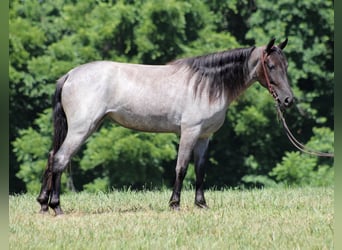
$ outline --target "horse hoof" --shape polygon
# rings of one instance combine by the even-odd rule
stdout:
[[[56,207],[53,209],[55,213],[55,216],[59,216],[64,214],[64,213],[60,207],[58,207],[60,206]]]
[[[44,204],[43,205],[42,203],[41,208],[39,212],[41,214],[49,214],[49,209],[48,205]]]
[[[64,217],[64,213],[60,214],[55,214],[55,218],[63,218]]]
[[[169,205],[170,209],[176,211],[180,211],[180,207],[179,202],[174,201],[170,201]]]
[[[209,209],[209,208],[206,203],[199,202],[195,202],[195,204],[198,208],[205,209]]]
[[[41,209],[40,208],[39,214],[44,215],[48,215],[49,214],[49,210]]]
[[[174,211],[180,211],[180,206],[170,206],[170,209]]]

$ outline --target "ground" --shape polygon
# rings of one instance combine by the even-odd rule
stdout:
[[[292,188],[282,189],[248,190],[244,191],[238,190],[206,191],[206,197],[210,209],[200,209],[194,206],[194,191],[190,190],[182,192],[181,211],[171,211],[167,204],[172,190],[136,192],[132,191],[116,191],[96,194],[82,193],[64,194],[60,197],[65,214],[56,218],[51,211],[49,215],[42,215],[38,213],[39,205],[35,200],[35,196],[27,194],[9,197],[9,226],[10,232],[9,239],[10,249],[228,249],[286,249],[333,249],[334,188]]]

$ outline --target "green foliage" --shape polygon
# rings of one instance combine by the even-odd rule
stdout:
[[[136,36],[135,41],[137,45],[139,59],[143,62],[152,64],[159,63],[166,63],[174,59],[188,50],[189,43],[198,41],[203,37],[210,37],[207,32],[212,33],[212,29],[213,15],[209,11],[207,7],[202,1],[194,0],[184,2],[174,0],[163,2],[156,0],[147,1],[141,6],[142,10],[138,25],[135,32]],[[206,51],[202,47],[201,52]],[[201,33],[205,29],[205,34]],[[209,46],[212,50],[214,48]]]
[[[296,152],[286,152],[286,153],[282,160],[270,173],[276,180],[282,182],[287,185],[297,185],[302,186],[306,185],[317,186],[324,186],[333,185],[334,181],[334,170],[332,166],[332,159],[321,159]],[[314,135],[307,144],[307,147],[326,152],[333,152],[333,144],[334,140],[332,130],[325,128],[314,128]]]
[[[16,176],[21,179],[26,183],[26,188],[28,192],[39,192],[41,183],[40,182],[41,177],[46,166],[47,158],[47,151],[46,149],[50,147],[51,143],[51,131],[50,127],[51,121],[51,117],[47,110],[44,114],[40,115],[40,117],[35,121],[35,125],[38,126],[38,131],[32,128],[24,129],[19,131],[19,137],[13,142],[14,150],[13,150],[18,160],[23,163],[20,165],[20,169],[17,173]]]
[[[137,188],[141,188],[147,185],[156,186],[161,186],[163,178],[163,164],[175,158],[176,154],[175,143],[177,139],[176,135],[172,134],[162,134],[142,133],[129,130],[112,124],[109,128],[104,127],[91,138],[87,144],[80,161],[77,156],[72,165],[80,165],[80,169],[74,169],[73,176],[77,178],[77,189],[84,189],[92,192],[97,191],[107,191],[113,187],[118,187],[131,186]],[[36,193],[40,191],[41,178],[46,166],[48,149],[50,148],[52,131],[51,124],[51,116],[50,109],[44,111],[35,122],[36,129],[30,128],[18,131],[20,136],[13,142],[14,149],[17,159],[21,162],[17,177],[21,179],[25,182],[27,191],[31,193]],[[63,186],[66,187],[68,179],[64,176],[62,180]],[[94,177],[90,180],[86,177],[90,175]]]
[[[199,38],[193,42],[190,43],[189,46],[183,48],[184,50],[182,57],[191,57],[197,55],[207,54],[209,53],[227,50],[227,48],[235,48],[240,47],[239,43],[236,40],[231,34],[227,32],[223,33],[214,33],[210,36],[206,35],[210,32],[208,29],[203,29],[199,34]]]
[[[299,136],[304,142],[309,140],[312,136],[311,127],[321,126],[325,129],[333,129],[333,91],[334,87],[333,76],[333,56],[334,34],[332,1],[314,1],[310,0],[298,2],[290,0],[277,1],[267,0],[255,1],[255,6],[249,5],[249,9],[243,0],[237,6],[241,16],[249,16],[241,21],[248,25],[243,38],[237,31],[232,32],[239,40],[258,45],[265,44],[265,40],[275,36],[280,43],[286,36],[290,40],[284,52],[289,62],[288,72],[292,88],[296,97],[296,104],[300,111],[293,109],[285,114],[291,130],[299,132]],[[276,119],[276,114],[273,107],[272,99],[265,90],[257,85],[251,88],[235,103],[231,106],[227,116],[228,120],[224,125],[225,131],[220,131],[213,137],[214,151],[210,153],[214,173],[207,174],[210,181],[223,185],[228,182],[237,185],[272,186],[274,181],[267,175],[280,161],[284,151],[293,150]],[[229,18],[225,18],[221,25],[229,28]],[[212,8],[218,11],[223,12],[221,8],[216,6],[214,0]],[[333,165],[332,160],[325,163],[331,170]],[[330,182],[331,178],[328,174],[324,181]]]
[[[155,0],[141,1],[91,1],[56,0],[52,1],[14,0],[10,2],[9,16],[10,86],[10,137],[11,145],[10,192],[38,190],[41,175],[44,169],[51,142],[51,99],[57,79],[74,66],[94,60],[112,60],[134,63],[163,64],[178,58],[198,55],[240,47],[265,44],[273,36],[279,41],[288,36],[289,42],[285,50],[289,63],[289,77],[302,115],[293,109],[286,114],[290,126],[309,147],[318,147],[324,151],[331,151],[331,137],[319,134],[333,129],[333,105],[334,67],[333,63],[334,33],[333,1],[317,0],[296,1],[292,0],[223,1],[173,0],[164,2]],[[303,168],[315,173],[296,180],[297,185],[302,180],[303,184],[324,185],[329,183],[333,174],[332,168],[333,162],[319,159],[313,160],[293,152],[277,121],[272,99],[265,89],[256,84],[231,105],[222,129],[213,136],[209,153],[209,165],[206,183],[210,186],[273,186],[275,181],[285,183],[288,175],[282,169],[290,169],[290,165],[303,163]],[[172,135],[141,134],[105,124],[88,142],[73,159],[73,176],[76,189],[103,190],[128,185],[139,187],[152,183],[156,186],[171,184],[174,177],[175,148],[176,137]],[[184,186],[190,186],[195,175],[191,166]],[[323,128],[311,131],[312,126]]]
[[[267,176],[263,175],[246,175],[241,179],[244,183],[245,184],[241,187],[268,187],[266,188],[272,187],[276,187],[280,184],[278,184],[273,180]]]
[[[299,2],[292,0],[283,0],[279,1],[265,0],[260,0],[256,2],[257,10],[249,19],[250,28],[247,33],[246,38],[253,39],[258,43],[264,43],[265,37],[274,37],[278,38],[278,42],[288,36],[289,42],[285,50],[289,61],[289,73],[291,81],[301,108],[303,108],[313,119],[317,119],[321,114],[329,114],[327,126],[332,126],[333,108],[334,71],[333,66],[334,32],[334,18],[333,1],[315,0],[307,0]],[[316,126],[311,123],[311,127]]]
[[[109,182],[109,178],[107,177],[100,178],[98,177],[91,182],[87,183],[83,186],[84,190],[88,192],[89,193],[97,193],[103,191],[101,192],[106,192],[110,189]]]
[[[161,185],[163,171],[162,164],[175,158],[176,152],[174,143],[178,138],[173,134],[157,134],[136,132],[117,126],[111,126],[108,128],[103,128],[90,139],[88,143],[80,164],[81,169],[85,171],[92,171],[101,169],[101,184],[108,180],[107,186],[101,185],[104,187],[115,187],[130,186],[140,188],[147,184]]]

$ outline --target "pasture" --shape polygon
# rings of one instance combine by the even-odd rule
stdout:
[[[49,215],[42,215],[38,213],[40,207],[36,200],[36,195],[27,194],[9,197],[9,243],[10,249],[165,249],[333,249],[334,192],[333,188],[278,188],[258,190],[233,190],[229,189],[221,191],[207,190],[206,195],[210,210],[202,210],[194,206],[194,190],[185,190],[182,194],[181,211],[171,211],[167,203],[170,197],[170,190],[137,192],[128,190],[105,193],[91,194],[82,192],[75,194],[62,194],[62,204],[65,214],[55,218],[51,210]]]

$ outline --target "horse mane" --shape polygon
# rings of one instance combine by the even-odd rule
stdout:
[[[206,55],[180,59],[170,63],[179,67],[187,67],[189,70],[189,80],[193,77],[195,77],[195,82],[194,89],[195,95],[202,93],[206,84],[210,85],[208,94],[210,102],[211,102],[225,94],[229,93],[234,96],[238,94],[241,89],[244,88],[244,84],[248,75],[248,65],[247,63],[250,56],[255,47],[248,48],[240,48]]]

